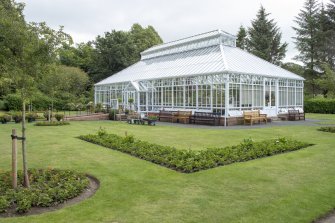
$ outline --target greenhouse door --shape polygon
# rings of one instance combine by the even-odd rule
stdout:
[[[118,99],[111,99],[110,105],[111,107],[111,109],[118,109]]]
[[[267,80],[269,81],[265,81],[265,103],[264,112],[269,116],[275,116],[277,115],[276,110],[276,96],[277,98],[276,91],[276,84],[274,80]]]

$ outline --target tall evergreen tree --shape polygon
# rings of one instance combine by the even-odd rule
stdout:
[[[319,21],[319,3],[315,0],[306,0],[304,7],[300,12],[294,21],[296,22],[298,26],[293,28],[298,36],[294,37],[296,46],[300,53],[296,58],[304,63],[310,71],[314,70],[316,66],[318,55],[317,51],[318,47],[318,37],[319,39],[318,33],[320,29]]]
[[[327,49],[328,62],[332,68],[333,69],[335,70],[335,0],[331,0],[331,1],[327,6],[326,10],[328,21],[327,40],[326,44],[327,44],[326,50]]]
[[[281,43],[281,33],[279,29],[273,19],[269,19],[268,17],[271,13],[266,13],[265,9],[262,5],[257,14],[256,18],[252,22],[252,26],[248,28],[248,35],[249,35],[247,43],[247,50],[253,54],[275,64],[280,64],[282,60],[285,56],[287,45],[287,43]]]
[[[306,67],[305,75],[307,78],[306,85],[308,91],[309,88],[313,95],[315,95],[317,90],[316,87],[316,79],[318,78],[319,72],[317,72],[318,64],[319,52],[318,54],[319,46],[319,41],[320,37],[319,33],[320,29],[319,18],[319,4],[317,0],[306,0],[303,8],[298,15],[295,20],[298,26],[293,28],[296,32],[297,37],[294,37],[296,46],[300,53],[295,58],[303,62]]]
[[[241,25],[237,34],[237,38],[236,43],[237,47],[238,47],[244,50],[246,49],[247,41],[247,32],[245,28]]]

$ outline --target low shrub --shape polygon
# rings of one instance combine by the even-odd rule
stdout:
[[[44,117],[48,122],[49,118],[49,111],[45,111],[43,114]],[[50,112],[50,119],[52,119],[53,115],[51,111]]]
[[[315,98],[317,99],[308,99],[304,101],[304,111],[307,113],[318,113],[331,114],[335,114],[335,99]]]
[[[64,116],[64,114],[60,114],[58,113],[54,115],[56,116],[55,117],[57,121],[59,121],[63,120]]]
[[[334,133],[335,133],[335,127],[322,127],[317,130],[327,132]]]
[[[26,116],[26,120],[27,118],[28,122],[32,122],[36,121],[36,120],[38,117],[37,113],[27,113]]]
[[[69,122],[59,121],[54,121],[50,122],[46,121],[47,122],[38,122],[34,125],[37,126],[59,126],[66,125],[70,125],[70,123]]]
[[[22,120],[22,114],[19,112],[15,112],[13,113],[12,114],[12,119],[13,119],[15,123],[20,123]]]
[[[11,184],[11,172],[0,173],[0,213],[4,212],[14,204],[15,204],[17,213],[25,213],[32,207],[48,207],[60,203],[77,196],[89,185],[89,181],[85,175],[74,171],[68,170],[46,169],[47,170],[35,169],[30,169],[28,172],[31,185],[29,189],[23,187],[23,185],[18,185],[17,189],[13,190]],[[23,182],[23,176],[19,171],[18,178],[18,182]]]
[[[7,114],[3,114],[5,115],[0,116],[0,121],[2,124],[6,124],[6,123],[11,121],[11,116]]]
[[[118,110],[114,109],[111,109],[109,112],[109,120],[116,120],[116,114],[118,114]]]
[[[259,142],[255,142],[249,139],[244,141],[238,145],[234,146],[229,146],[222,148],[210,148],[206,150],[199,151],[189,150],[179,150],[173,147],[154,144],[136,139],[132,136],[123,137],[113,134],[108,134],[101,128],[98,133],[94,135],[92,134],[79,136],[80,139],[109,148],[124,152],[148,161],[185,173],[189,173],[238,162],[246,161],[258,158],[300,149],[309,146],[310,144],[305,143],[294,140],[283,138],[267,140]]]

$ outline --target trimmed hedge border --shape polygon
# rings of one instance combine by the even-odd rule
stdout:
[[[35,123],[35,126],[57,126],[70,125],[70,123],[68,122],[60,121],[54,122],[56,121],[50,122],[46,121],[48,122],[39,122]]]
[[[11,171],[0,173],[0,213],[6,212],[9,209],[15,207],[16,213],[24,213],[33,207],[50,207],[64,202],[81,194],[89,185],[89,181],[85,174],[70,170],[48,169],[29,169],[28,172],[31,185],[30,188],[25,188],[20,183],[15,191],[12,187],[11,176]],[[21,172],[18,172],[18,182],[23,182],[23,176]]]
[[[189,150],[181,150],[168,146],[163,146],[139,140],[135,140],[133,136],[122,137],[114,134],[107,134],[104,130],[100,130],[96,135],[84,135],[77,137],[80,139],[92,143],[123,152],[134,156],[163,166],[183,173],[190,173],[230,164],[237,162],[242,162],[272,155],[301,149],[312,145],[306,143],[284,138],[273,139],[259,142],[255,142],[250,139],[245,140],[237,146],[229,146],[222,148],[211,148],[199,151]]]
[[[307,113],[314,113],[331,114],[335,114],[335,99],[326,99],[321,98],[317,99],[308,99],[304,101],[304,111]]]
[[[327,132],[334,133],[335,133],[335,127],[322,127],[317,130],[319,131]]]

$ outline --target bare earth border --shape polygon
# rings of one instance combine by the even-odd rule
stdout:
[[[334,223],[335,221],[335,209],[333,209],[333,210],[329,212],[325,215],[319,218],[312,222],[315,223]]]
[[[68,200],[63,203],[55,205],[56,206],[46,207],[32,207],[28,212],[23,214],[19,214],[15,212],[15,207],[14,207],[10,209],[5,213],[0,214],[0,218],[19,217],[25,216],[36,215],[48,212],[55,211],[80,202],[93,196],[99,188],[100,186],[100,181],[95,177],[91,175],[86,174],[86,175],[89,180],[89,186],[79,195],[78,196]]]

